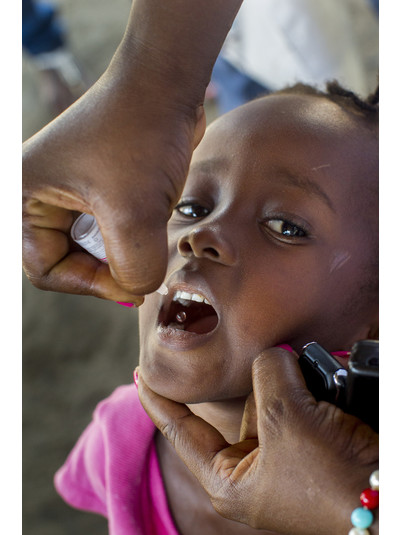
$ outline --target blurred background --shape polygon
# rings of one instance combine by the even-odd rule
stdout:
[[[131,382],[138,355],[137,311],[94,298],[45,292],[35,289],[23,276],[23,534],[28,535],[107,535],[107,520],[95,515],[77,511],[64,504],[53,489],[53,475],[63,462],[88,422],[97,403],[112,392],[117,385]],[[321,0],[273,2],[246,0],[216,64],[211,84],[207,90],[206,109],[208,122],[224,112],[254,97],[298,80],[321,85],[326,80],[334,77],[364,95],[373,90],[377,82],[378,60],[378,2],[374,0]],[[23,140],[27,139],[50,121],[84,91],[103,73],[122,37],[131,5],[131,0],[48,0],[46,5],[27,0],[23,0],[23,37],[22,86]],[[38,42],[36,32],[51,27],[44,42]],[[312,6],[299,13],[299,5]]]

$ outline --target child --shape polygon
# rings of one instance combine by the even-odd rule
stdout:
[[[169,223],[169,263],[165,281],[169,291],[167,296],[151,294],[140,309],[140,375],[153,391],[179,402],[189,404],[192,411],[218,429],[229,443],[237,443],[245,399],[252,390],[251,364],[263,349],[286,343],[299,352],[305,343],[315,340],[330,351],[349,350],[355,341],[370,337],[377,331],[378,313],[377,251],[378,243],[378,154],[376,97],[364,102],[331,83],[328,95],[301,85],[248,103],[214,122],[195,151],[185,189]],[[58,490],[71,505],[108,516],[110,534],[241,534],[266,533],[226,519],[216,514],[202,488],[156,429],[140,405],[134,386],[122,386],[96,408],[94,419],[55,478]]]

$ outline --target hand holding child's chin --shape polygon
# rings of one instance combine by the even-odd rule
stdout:
[[[249,396],[243,417],[240,443],[233,445],[228,444],[219,432],[203,420],[192,414],[187,407],[158,396],[147,387],[143,380],[139,378],[139,395],[147,412],[206,490],[215,508],[222,516],[245,523],[253,527],[267,529],[286,534],[305,535],[347,533],[351,527],[350,518],[352,512],[359,504],[359,493],[367,487],[369,476],[378,466],[378,435],[369,427],[354,417],[346,414],[333,405],[325,402],[317,403],[307,389],[295,356],[282,349],[275,348],[263,352],[255,361],[253,367],[253,379],[254,393]],[[370,533],[378,533],[377,527],[370,527]]]

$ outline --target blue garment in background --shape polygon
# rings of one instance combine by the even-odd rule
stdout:
[[[378,16],[379,16],[379,0],[370,0],[370,2],[375,10]]]
[[[32,0],[22,0],[22,40],[23,48],[32,55],[36,55],[41,53],[50,52],[64,45],[64,31],[62,26],[57,17],[56,9],[52,5]]]
[[[217,97],[216,97],[219,113],[223,114],[257,97],[268,94],[270,91],[265,87],[238,70],[223,58],[219,55],[215,64],[211,78],[217,90]]]

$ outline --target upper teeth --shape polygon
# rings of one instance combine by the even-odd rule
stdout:
[[[176,291],[173,298],[174,301],[181,299],[183,300],[187,300],[199,302],[203,302],[209,305],[210,305],[210,302],[203,296],[199,294],[195,293],[191,293],[183,291]]]

